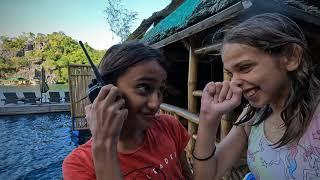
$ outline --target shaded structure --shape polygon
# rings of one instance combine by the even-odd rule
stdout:
[[[320,44],[320,2],[313,0],[210,0],[186,0],[178,8],[161,21],[145,34],[141,41],[150,44],[152,47],[161,49],[167,58],[171,63],[171,71],[169,71],[168,82],[172,90],[170,94],[164,98],[164,102],[161,106],[161,112],[172,114],[178,118],[187,128],[192,137],[188,145],[187,150],[191,165],[192,161],[190,154],[193,149],[196,138],[196,133],[197,125],[199,120],[198,115],[200,104],[200,98],[205,84],[211,81],[221,81],[231,79],[223,70],[223,66],[220,55],[220,42],[223,37],[223,33],[216,33],[223,29],[227,29],[238,23],[258,14],[269,12],[274,12],[284,14],[297,22],[304,32],[308,41],[310,50],[316,65],[320,65],[319,58],[320,54],[317,50]],[[237,118],[240,112],[233,112],[223,117],[217,137],[218,140],[223,139],[231,129],[233,123]],[[237,165],[226,174],[225,179],[241,179],[247,171],[245,152],[242,159]],[[215,35],[220,34],[220,37]]]

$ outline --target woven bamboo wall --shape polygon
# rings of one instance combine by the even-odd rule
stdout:
[[[88,98],[83,98],[87,96],[88,85],[92,78],[92,68],[88,65],[70,64],[68,67],[69,85],[70,95],[71,109],[72,125],[72,129],[75,130],[88,129],[88,125],[85,118],[85,105],[89,104],[90,102]]]

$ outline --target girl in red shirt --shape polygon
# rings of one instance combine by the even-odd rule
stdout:
[[[191,174],[185,155],[184,149],[189,139],[188,133],[178,120],[170,116],[157,114],[162,100],[162,94],[167,76],[167,66],[164,56],[157,50],[137,42],[132,42],[115,45],[108,50],[103,58],[99,67],[99,71],[106,86],[102,87],[98,95],[92,104],[86,106],[86,115],[92,135],[90,140],[70,153],[63,163],[63,173],[64,179],[113,179],[111,180],[124,179],[189,179]]]

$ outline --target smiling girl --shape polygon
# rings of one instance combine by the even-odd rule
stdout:
[[[320,108],[319,104],[320,94],[320,81],[314,74],[314,67],[308,53],[306,40],[301,30],[295,22],[283,15],[267,13],[255,16],[241,23],[230,30],[224,37],[222,51],[222,58],[225,70],[232,76],[231,82],[211,82],[206,85],[201,101],[200,122],[195,150],[193,154],[196,159],[194,169],[196,179],[220,179],[228,169],[239,160],[243,151],[247,151],[247,162],[250,170],[256,179],[320,179]],[[228,135],[216,146],[216,134],[222,115],[229,112],[240,105],[242,95],[247,101],[247,106],[237,122]]]
[[[74,179],[110,179],[114,180],[121,179],[189,179],[191,173],[185,156],[184,149],[189,139],[189,134],[178,120],[168,115],[161,115],[157,114],[159,110],[162,99],[162,94],[167,76],[167,65],[162,54],[157,50],[137,42],[132,42],[115,45],[108,50],[103,58],[99,68],[100,73],[106,85],[100,90],[99,94],[92,104],[86,107],[86,119],[88,120],[92,136],[91,140],[77,148],[64,160],[63,167],[63,175],[65,180]]]

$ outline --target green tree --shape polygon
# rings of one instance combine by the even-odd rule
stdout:
[[[107,5],[105,11],[106,15],[106,19],[111,31],[121,39],[121,43],[127,39],[131,32],[131,30],[134,24],[138,14],[123,7],[121,0],[107,0]]]

